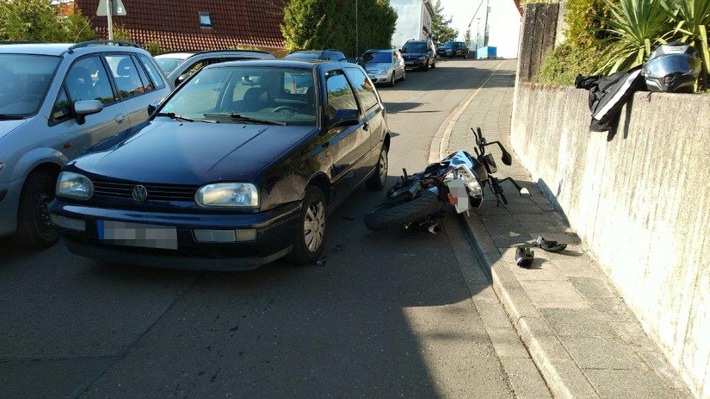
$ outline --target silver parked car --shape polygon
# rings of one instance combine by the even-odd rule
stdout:
[[[176,87],[190,76],[203,67],[212,64],[220,62],[240,60],[269,59],[275,59],[276,57],[268,52],[245,50],[216,50],[214,51],[190,52],[167,53],[156,56],[155,59],[172,84]]]
[[[57,241],[58,235],[47,210],[47,204],[54,198],[56,178],[63,165],[96,144],[116,135],[126,135],[148,119],[148,105],[158,103],[168,95],[172,88],[149,53],[133,43],[100,41],[93,41],[74,44],[0,44],[0,237],[14,234],[16,243],[25,247],[40,248],[49,246]]]
[[[367,72],[369,77],[375,84],[382,83],[386,83],[390,86],[394,86],[397,80],[406,80],[405,62],[400,52],[395,49],[373,49],[367,51],[360,57],[358,62]]]

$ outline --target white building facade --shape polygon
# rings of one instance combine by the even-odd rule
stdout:
[[[434,15],[433,7],[429,0],[390,0],[390,5],[394,8],[398,15],[395,31],[393,35],[391,44],[393,48],[401,48],[406,41],[411,40],[420,40],[426,38],[431,29],[433,15]]]

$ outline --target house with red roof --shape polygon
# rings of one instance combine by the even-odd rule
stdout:
[[[158,42],[165,51],[194,51],[241,48],[255,48],[273,53],[278,56],[286,53],[280,27],[283,17],[283,10],[287,0],[149,0],[121,0],[126,10],[126,16],[113,16],[112,21],[115,31],[117,27],[126,31],[134,42],[144,46],[149,42]],[[100,37],[107,38],[107,17],[96,15],[100,0],[74,0],[75,7],[91,20],[92,25]]]

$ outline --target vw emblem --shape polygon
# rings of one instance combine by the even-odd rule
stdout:
[[[132,197],[135,201],[140,203],[145,201],[147,199],[148,193],[146,188],[142,185],[137,185],[133,188],[132,193]]]

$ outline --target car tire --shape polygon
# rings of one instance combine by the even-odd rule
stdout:
[[[407,70],[403,71],[401,79],[401,81],[406,81],[406,71]]]
[[[322,190],[316,186],[309,186],[306,191],[303,201],[293,245],[293,249],[288,258],[289,262],[296,265],[306,265],[314,263],[321,255],[323,251],[327,227],[327,203],[326,198]]]
[[[14,244],[25,249],[42,249],[50,247],[58,241],[59,233],[56,227],[52,224],[48,208],[49,202],[54,198],[56,179],[51,175],[44,173],[33,173],[28,176],[22,189],[18,210],[18,226],[13,238]]]
[[[436,60],[435,58],[431,66],[431,69],[435,69],[436,67]]]
[[[393,71],[392,73],[389,81],[388,84],[389,87],[394,87],[395,85],[395,72]]]
[[[419,69],[422,71],[427,72],[429,69],[429,65],[428,63],[424,63],[424,65]]]
[[[387,178],[388,168],[388,150],[383,144],[380,154],[376,168],[375,173],[366,181],[365,185],[368,190],[373,191],[380,191],[385,187]]]

